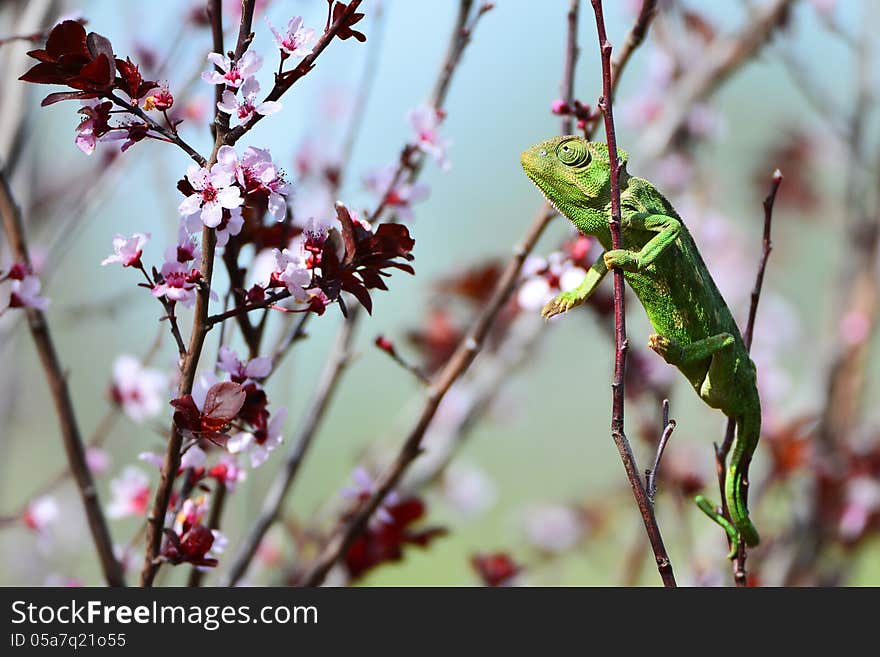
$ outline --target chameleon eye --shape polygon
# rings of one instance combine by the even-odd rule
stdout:
[[[557,156],[561,162],[569,166],[578,167],[584,166],[589,163],[591,156],[584,142],[580,140],[571,140],[561,143],[557,149]]]

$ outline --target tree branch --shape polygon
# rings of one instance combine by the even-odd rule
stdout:
[[[92,476],[86,461],[85,450],[67,383],[67,377],[61,366],[44,312],[28,306],[25,310],[29,327],[42,363],[53,399],[60,424],[63,442],[70,468],[76,482],[106,582],[112,586],[124,586],[122,568],[113,551],[113,544]],[[23,221],[11,191],[4,168],[0,164],[0,215],[15,261],[25,264],[30,271],[31,263],[26,241]]]
[[[614,280],[615,356],[614,376],[612,387],[612,410],[611,433],[624,465],[652,547],[660,576],[666,588],[676,586],[671,562],[668,557],[654,513],[653,507],[641,479],[631,448],[624,431],[624,413],[626,354],[628,347],[625,322],[624,278],[622,270],[615,268],[613,272]],[[618,155],[612,105],[611,56],[612,46],[607,37],[602,8],[602,0],[591,0],[595,15],[602,62],[603,96],[598,105],[603,115],[610,162],[611,213],[610,226],[613,249],[621,249],[621,209],[619,175],[621,165]]]

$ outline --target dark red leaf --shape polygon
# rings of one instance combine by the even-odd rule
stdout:
[[[54,62],[63,57],[81,57],[84,63],[93,57],[88,49],[86,31],[82,24],[73,20],[67,20],[53,27],[48,37],[45,51]],[[33,50],[29,55],[38,59],[32,52],[37,52]]]
[[[338,200],[335,206],[338,219],[341,225],[341,230],[344,246],[344,253],[343,264],[347,265],[354,259],[357,249],[357,244],[355,236],[355,232],[354,223],[346,206]]]
[[[65,100],[84,100],[97,97],[97,94],[85,91],[76,91],[74,92],[58,92],[47,95],[41,102],[41,106],[47,106]]]
[[[208,418],[226,423],[230,422],[238,414],[245,402],[246,394],[241,385],[233,382],[222,382],[212,386],[207,392],[202,412],[203,419]]]
[[[350,27],[363,19],[364,13],[353,13],[346,21],[338,31],[337,35],[341,40],[346,40],[353,37],[360,42],[366,42],[366,36],[362,33]],[[333,9],[333,22],[336,23],[348,7],[348,3],[338,2]]]

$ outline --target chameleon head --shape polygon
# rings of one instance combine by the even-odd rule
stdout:
[[[578,136],[562,136],[543,141],[524,151],[521,155],[521,163],[527,175],[541,190],[547,199],[564,214],[571,216],[570,210],[577,211],[580,207],[590,208],[603,207],[609,197],[610,166],[607,145],[599,142],[590,142]],[[624,165],[627,157],[625,152],[617,149]]]

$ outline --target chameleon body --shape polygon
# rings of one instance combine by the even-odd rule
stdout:
[[[550,318],[585,302],[611,267],[623,270],[624,278],[641,302],[656,333],[649,338],[648,346],[681,371],[704,402],[736,421],[737,434],[726,478],[725,496],[733,525],[722,521],[735,545],[740,536],[750,547],[758,544],[759,536],[747,513],[748,469],[760,435],[761,415],[755,368],[730,311],[715,284],[689,232],[669,202],[646,180],[628,175],[623,165],[620,170],[621,206],[621,249],[613,250],[610,229],[610,167],[607,145],[570,136],[546,140],[521,153],[522,168],[547,199],[584,234],[595,237],[606,251],[593,265],[578,288],[560,294],[543,308],[543,316]],[[705,499],[698,498],[699,507],[712,516],[712,509]],[[622,164],[626,164],[626,153],[619,151]]]

